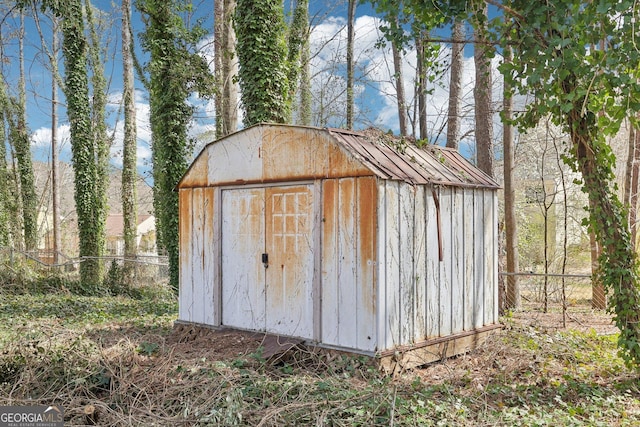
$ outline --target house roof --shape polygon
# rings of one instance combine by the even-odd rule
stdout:
[[[305,179],[317,179],[369,174],[388,180],[401,180],[415,185],[426,184],[495,189],[500,188],[498,183],[471,163],[455,150],[433,145],[417,146],[410,140],[393,136],[376,129],[353,131],[341,129],[261,123],[234,133],[208,144],[196,158],[178,184],[177,188],[227,184],[242,184],[252,182],[275,182],[290,178]],[[209,155],[216,160],[209,165]],[[219,167],[214,165],[233,165],[233,167]]]
[[[106,236],[122,236],[124,233],[124,220],[122,214],[108,214],[106,221]],[[154,215],[145,214],[143,215],[138,215],[138,226],[148,219]]]

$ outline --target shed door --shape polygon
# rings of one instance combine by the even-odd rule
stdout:
[[[222,194],[222,294],[223,298],[222,323],[229,326],[307,338],[313,338],[313,296],[312,291],[314,267],[312,187],[308,185],[296,186],[224,190]],[[263,254],[268,260],[268,264],[263,263]]]

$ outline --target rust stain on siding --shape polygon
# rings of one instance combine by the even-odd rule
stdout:
[[[208,178],[208,154],[206,148],[190,166],[185,174],[178,184],[179,188],[196,187],[204,187],[209,185]]]
[[[359,264],[359,268],[361,276],[360,282],[362,299],[361,304],[370,314],[374,314],[376,310],[376,297],[375,280],[377,244],[377,226],[376,222],[377,214],[377,195],[378,191],[376,178],[358,178],[359,210],[358,218],[360,253]]]

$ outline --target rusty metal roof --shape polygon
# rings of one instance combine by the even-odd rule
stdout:
[[[458,151],[434,145],[427,145],[420,148],[408,141],[372,129],[360,132],[332,128],[328,128],[329,133],[345,147],[353,156],[359,160],[378,176],[383,179],[400,180],[414,184],[433,184],[480,188],[500,188],[499,184],[492,178],[465,159]]]

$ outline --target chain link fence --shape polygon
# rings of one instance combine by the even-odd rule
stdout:
[[[60,277],[70,281],[80,281],[79,265],[89,259],[97,259],[102,265],[106,280],[120,280],[123,273],[126,270],[132,284],[138,286],[167,285],[169,280],[168,260],[166,256],[152,255],[138,255],[134,257],[114,256],[108,256],[95,258],[83,257],[72,258],[60,253],[41,251],[26,252],[10,248],[0,248],[0,264],[3,270],[2,274],[7,278],[20,279],[28,279]]]
[[[617,331],[606,309],[606,296],[602,287],[593,282],[590,275],[580,274],[507,273],[501,273],[501,307],[507,316],[511,316],[521,323],[545,329],[563,329],[568,328],[586,330],[592,329],[601,334],[615,333]]]

